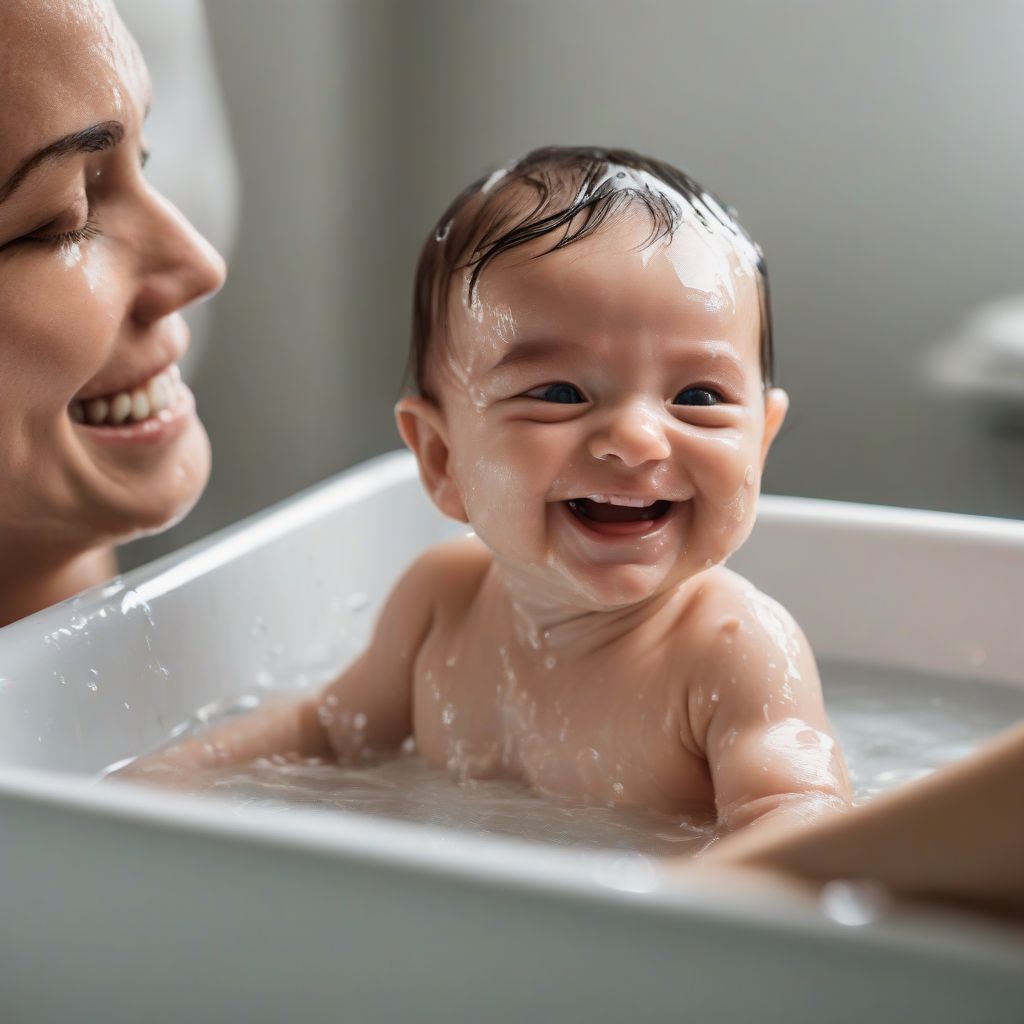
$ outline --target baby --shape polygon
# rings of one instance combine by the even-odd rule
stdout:
[[[318,695],[284,707],[269,707],[205,740],[180,744],[168,755],[180,765],[239,761],[282,752],[350,761],[399,747],[411,736],[424,759],[469,778],[511,776],[543,793],[574,800],[717,818],[727,829],[779,818],[804,819],[847,806],[851,797],[843,757],[829,729],[812,652],[788,612],[723,565],[752,530],[764,458],[784,419],[788,397],[771,384],[772,354],[768,284],[760,251],[725,207],[688,176],[661,162],[621,150],[548,147],[470,186],[449,207],[423,248],[416,275],[411,365],[416,394],[397,403],[400,434],[417,459],[423,486],[443,514],[472,526],[475,534],[426,551],[393,588],[366,651]]]

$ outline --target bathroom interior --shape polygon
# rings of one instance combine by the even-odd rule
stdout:
[[[194,511],[172,530],[125,546],[118,581],[0,630],[2,855],[17,883],[3,894],[4,986],[20,1013],[91,1019],[406,1020],[661,1020],[697,1007],[705,1020],[1015,1020],[1024,1001],[1024,943],[1018,923],[945,905],[898,901],[840,878],[813,898],[746,878],[689,882],[663,865],[708,840],[699,829],[656,827],[601,808],[547,809],[537,797],[423,773],[411,758],[348,776],[274,766],[213,781],[201,796],[96,783],[106,769],[274,693],[321,684],[361,648],[378,605],[406,564],[430,543],[461,532],[427,503],[391,413],[403,386],[414,258],[438,211],[465,182],[545,143],[619,145],[660,155],[713,185],[764,249],[772,277],[777,378],[792,408],[766,466],[760,522],[734,565],[792,610],[814,644],[837,733],[849,750],[858,800],[925,775],[1024,717],[1024,646],[1018,625],[1024,574],[1024,287],[1014,195],[1024,172],[1024,142],[1016,130],[1024,7],[986,0],[974,5],[732,1],[714,6],[683,0],[304,0],[294,7],[269,0],[119,1],[154,76],[149,176],[228,257],[224,291],[191,314],[195,343],[185,368],[215,455],[210,485]],[[65,984],[39,985],[41,961]]]

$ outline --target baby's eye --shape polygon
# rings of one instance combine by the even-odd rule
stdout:
[[[537,388],[525,393],[525,397],[535,398],[543,401],[561,404],[579,404],[586,401],[579,390],[573,385],[563,382],[556,383]]]
[[[724,401],[723,396],[713,389],[703,387],[689,387],[680,392],[672,402],[677,405],[698,406],[709,406],[716,405]]]

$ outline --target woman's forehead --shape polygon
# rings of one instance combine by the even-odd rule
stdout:
[[[137,47],[108,0],[4,0],[0,5],[0,39],[4,39],[4,58],[0,65],[0,179],[4,178],[37,149],[69,133],[105,120],[118,120],[126,124],[143,116],[149,97],[149,78]]]

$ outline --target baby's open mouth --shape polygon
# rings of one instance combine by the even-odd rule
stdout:
[[[655,500],[650,502],[641,498],[635,499],[616,496],[591,496],[571,499],[566,502],[569,509],[576,517],[584,521],[589,525],[600,530],[602,525],[611,524],[631,524],[657,521],[667,514],[672,504],[669,500]]]
[[[129,390],[92,398],[83,401],[77,400],[71,402],[68,408],[69,416],[74,422],[91,426],[120,426],[124,424],[135,423],[156,417],[162,412],[173,406],[181,391],[181,374],[176,364],[171,366]]]

